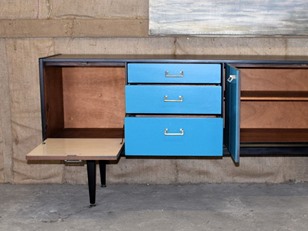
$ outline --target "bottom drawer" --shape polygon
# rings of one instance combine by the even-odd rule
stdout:
[[[222,156],[223,152],[223,118],[171,118],[157,117],[153,118],[145,117],[125,117],[125,154],[128,156]]]

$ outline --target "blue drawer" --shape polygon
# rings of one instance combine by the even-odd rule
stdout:
[[[221,64],[162,64],[154,63],[156,64],[136,63],[128,63],[128,82],[131,83],[204,83],[217,84],[221,83]]]
[[[156,113],[165,114],[221,114],[222,100],[222,90],[221,86],[187,86],[179,85],[181,86],[161,85],[126,85],[126,113],[158,114]]]
[[[125,154],[128,156],[222,156],[223,152],[223,118],[187,118],[141,117],[125,117]]]

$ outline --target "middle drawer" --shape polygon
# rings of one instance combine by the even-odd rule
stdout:
[[[222,108],[222,91],[221,86],[185,86],[181,85],[177,86],[175,85],[171,86],[161,85],[150,86],[146,85],[126,85],[126,113],[153,114],[221,114]]]

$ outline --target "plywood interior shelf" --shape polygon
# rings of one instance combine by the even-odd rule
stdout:
[[[119,138],[123,137],[123,131],[125,111],[124,89],[125,81],[125,68],[121,66],[71,66],[57,65],[55,66],[46,66],[44,69],[44,99],[43,111],[46,121],[44,129],[45,138]]]
[[[241,91],[241,101],[308,101],[308,91]]]
[[[277,143],[308,142],[308,123],[306,118],[308,118],[308,70],[307,66],[297,66],[299,65],[285,67],[277,66],[278,67],[262,65],[264,66],[243,66],[239,67],[241,74],[241,114],[242,118],[241,129],[241,143]]]

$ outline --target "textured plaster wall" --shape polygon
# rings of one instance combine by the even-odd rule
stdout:
[[[25,155],[32,149],[41,142],[41,133],[38,70],[38,58],[58,53],[77,54],[210,54],[289,55],[308,55],[308,38],[236,38],[194,37],[151,37],[147,36],[148,12],[148,2],[143,0],[90,0],[86,1],[78,0],[31,0],[27,1],[17,0],[1,1],[0,14],[0,96],[1,100],[0,113],[0,182],[23,183],[86,183],[86,167],[68,167],[58,163],[40,162],[28,164],[25,159]],[[211,182],[269,182],[308,181],[308,157],[280,157],[242,158],[240,166],[235,168],[231,159],[227,157],[221,160],[209,159],[129,159],[121,158],[118,164],[107,165],[108,182],[145,183],[188,183]]]

